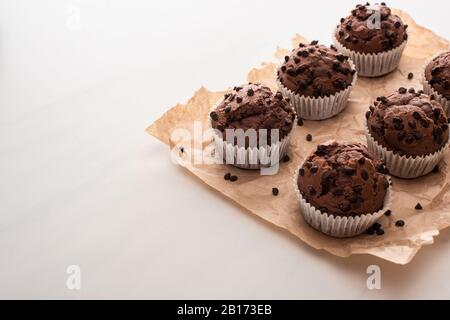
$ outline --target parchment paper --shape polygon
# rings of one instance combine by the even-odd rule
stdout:
[[[292,177],[295,170],[316,145],[330,139],[365,142],[362,124],[364,114],[375,97],[397,90],[400,86],[421,89],[421,74],[425,61],[438,52],[450,49],[449,41],[439,37],[429,30],[416,24],[405,12],[394,10],[410,27],[410,38],[398,69],[387,76],[375,79],[359,78],[344,112],[331,119],[323,121],[305,121],[305,126],[295,126],[289,153],[291,160],[287,163],[281,163],[279,173],[274,176],[261,176],[259,171],[247,171],[224,165],[194,165],[187,160],[180,163],[204,182],[252,213],[289,232],[316,249],[322,249],[338,256],[345,257],[355,254],[370,254],[398,264],[408,264],[422,246],[431,244],[440,231],[450,225],[450,153],[448,150],[440,166],[440,173],[432,173],[425,177],[413,180],[405,180],[393,178],[393,213],[391,217],[383,217],[380,221],[385,231],[384,236],[364,235],[349,239],[337,239],[324,235],[310,227],[303,219],[299,211],[299,206],[292,187]],[[185,105],[176,105],[148,128],[147,132],[168,145],[173,145],[169,138],[173,129],[182,127],[192,132],[194,120],[202,121],[206,129],[208,112],[212,105],[220,101],[225,92],[211,92],[201,87]],[[287,50],[278,49],[273,63],[263,63],[261,67],[250,70],[247,81],[260,82],[276,90],[275,73],[277,60],[284,56]],[[228,171],[240,178],[237,182],[231,183],[224,180],[223,176]],[[402,219],[407,223],[403,229],[394,226],[396,219]],[[271,195],[272,186],[280,189],[278,198]],[[294,46],[304,39],[297,35],[292,42]],[[305,139],[307,133],[313,134],[313,141],[308,143]],[[420,211],[414,209],[417,202],[422,204],[424,210]],[[414,72],[414,80],[408,80],[407,76],[409,72]],[[192,141],[184,141],[185,145],[194,148]],[[188,148],[183,157],[190,157]]]

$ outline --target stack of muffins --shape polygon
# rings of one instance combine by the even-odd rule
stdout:
[[[349,237],[361,234],[372,227],[384,213],[389,213],[391,183],[389,174],[401,178],[413,179],[431,173],[442,159],[449,145],[449,121],[446,114],[450,109],[450,52],[444,52],[430,59],[424,68],[423,77],[423,90],[401,88],[386,96],[379,96],[362,116],[364,120],[367,146],[357,143],[330,141],[319,145],[294,174],[294,186],[303,216],[312,227],[328,235],[336,237]],[[378,77],[389,73],[397,68],[409,37],[408,26],[383,3],[372,6],[368,3],[356,7],[347,18],[342,18],[332,34],[334,45],[327,47],[314,40],[308,44],[301,43],[284,57],[277,71],[276,80],[279,91],[273,94],[268,87],[253,83],[236,87],[210,112],[210,122],[216,133],[214,137],[217,151],[222,152],[228,163],[245,169],[256,169],[273,164],[262,160],[275,155],[277,161],[286,155],[296,116],[298,122],[328,119],[343,111],[358,77]],[[226,133],[239,129],[243,131],[267,129],[269,140],[265,143],[258,138],[238,141]],[[274,137],[269,134],[275,131],[279,134]]]

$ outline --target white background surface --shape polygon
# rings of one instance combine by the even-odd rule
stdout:
[[[170,162],[167,148],[144,132],[144,128],[177,102],[185,102],[202,84],[212,90],[220,90],[244,82],[247,70],[272,57],[277,45],[288,47],[295,32],[328,44],[330,28],[357,3],[353,1],[172,1],[122,1],[0,0],[0,298],[266,298],[450,298],[450,232],[443,232],[433,246],[424,248],[408,266],[399,266],[368,256],[354,256],[345,260],[315,250],[243,211]],[[388,1],[390,6],[406,9],[419,23],[450,39],[448,16],[449,1],[417,1]],[[382,290],[369,291],[366,287],[366,268],[372,264],[380,265],[382,273]],[[82,288],[78,292],[66,289],[66,267],[79,264],[82,271]],[[78,10],[80,15],[80,29],[71,19]]]

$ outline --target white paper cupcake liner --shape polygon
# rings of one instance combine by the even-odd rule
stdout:
[[[250,169],[254,170],[274,165],[273,161],[280,161],[287,153],[289,143],[292,131],[280,141],[274,144],[265,146],[246,148],[242,146],[240,147],[223,140],[221,136],[214,134],[213,137],[216,150],[222,150],[224,163],[229,164],[242,169]],[[278,158],[272,159],[273,155],[277,151],[279,155]]]
[[[270,145],[255,147],[246,147],[233,144],[223,140],[223,137],[214,132],[213,137],[214,143],[216,150],[220,150],[222,152],[224,164],[229,164],[242,169],[256,170],[273,166],[274,165],[273,161],[278,161],[279,163],[287,153],[290,139],[296,122],[296,117],[293,121],[294,125],[289,134],[279,141]],[[278,152],[278,158],[273,159],[275,152]],[[208,117],[209,126],[212,127],[211,119]],[[214,105],[211,109],[212,112],[216,109],[217,105]],[[270,133],[268,130],[268,136]]]
[[[399,64],[403,52],[407,43],[406,39],[401,45],[388,51],[379,53],[359,53],[347,48],[340,43],[336,37],[336,29],[333,30],[332,39],[336,48],[343,54],[349,56],[355,64],[359,76],[366,77],[378,77],[389,73],[396,69]]]
[[[365,133],[369,150],[370,150],[380,158],[384,160],[388,169],[390,174],[400,178],[411,179],[423,176],[431,172],[442,159],[450,143],[450,139],[442,149],[430,155],[413,157],[411,156],[402,156],[391,151],[378,143],[371,135],[366,120],[365,122]]]
[[[322,120],[330,118],[341,112],[347,105],[349,96],[357,80],[357,73],[355,73],[351,84],[347,88],[328,97],[319,97],[319,98],[304,96],[294,93],[283,85],[277,75],[277,84],[280,91],[282,92],[283,96],[289,98],[293,107],[298,117],[307,120]],[[352,69],[356,69],[354,64],[349,58],[349,62]]]
[[[448,116],[450,116],[450,100],[445,97],[436,91],[429,83],[426,79],[425,74],[425,70],[428,65],[434,58],[447,51],[443,51],[436,55],[431,58],[431,59],[427,60],[423,67],[422,79],[423,91],[428,95],[434,95],[436,100],[437,101],[441,104],[443,108],[447,115]]]
[[[377,212],[365,214],[353,217],[348,217],[334,216],[327,213],[323,213],[307,202],[301,194],[297,183],[300,166],[294,174],[293,183],[294,189],[300,204],[300,209],[305,221],[315,229],[330,236],[338,238],[344,238],[356,236],[362,234],[368,229],[390,208],[392,200],[391,187],[388,188],[384,201],[383,208]],[[390,178],[388,176],[389,182],[391,182]]]

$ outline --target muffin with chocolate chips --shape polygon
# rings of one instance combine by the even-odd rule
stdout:
[[[367,77],[377,77],[388,73],[394,70],[398,65],[402,54],[408,39],[407,26],[399,16],[392,14],[391,9],[383,2],[380,4],[370,5],[370,2],[363,5],[357,5],[346,18],[341,18],[340,23],[335,29],[333,37],[335,44],[339,51],[351,57],[355,64],[359,75]]]
[[[330,48],[323,45],[319,45],[317,41],[313,41],[308,45],[301,43],[286,56],[277,74],[277,82],[280,90],[284,96],[290,99],[296,111],[298,117],[310,120],[320,120],[332,117],[342,111],[346,106],[348,97],[353,86],[356,81],[356,72],[353,64],[348,57],[338,52],[334,46]]]
[[[429,62],[425,68],[424,81],[423,86],[426,93],[430,95],[434,95],[435,97],[442,105],[447,114],[450,114],[450,51],[439,54],[435,57]]]
[[[214,139],[217,151],[222,153],[224,159],[229,164],[248,169],[257,169],[264,166],[269,166],[283,157],[286,153],[289,139],[295,120],[295,114],[287,99],[279,92],[273,94],[269,88],[255,83],[250,83],[246,85],[235,87],[231,92],[226,94],[224,98],[210,114],[211,125],[215,132]]]
[[[297,172],[294,186],[298,192],[302,212],[307,222],[317,229],[332,236],[345,237],[357,235],[367,230],[388,208],[389,197],[388,195],[390,184],[383,161],[374,156],[364,145],[358,143],[346,144],[333,141],[319,145],[315,151],[309,156]]]
[[[387,96],[379,96],[366,114],[367,123],[366,134],[369,148],[385,160],[390,173],[396,176],[406,178],[415,178],[430,173],[439,162],[443,156],[449,140],[449,133],[447,119],[441,105],[431,97],[421,91],[417,92],[413,89],[400,88],[399,90]]]

